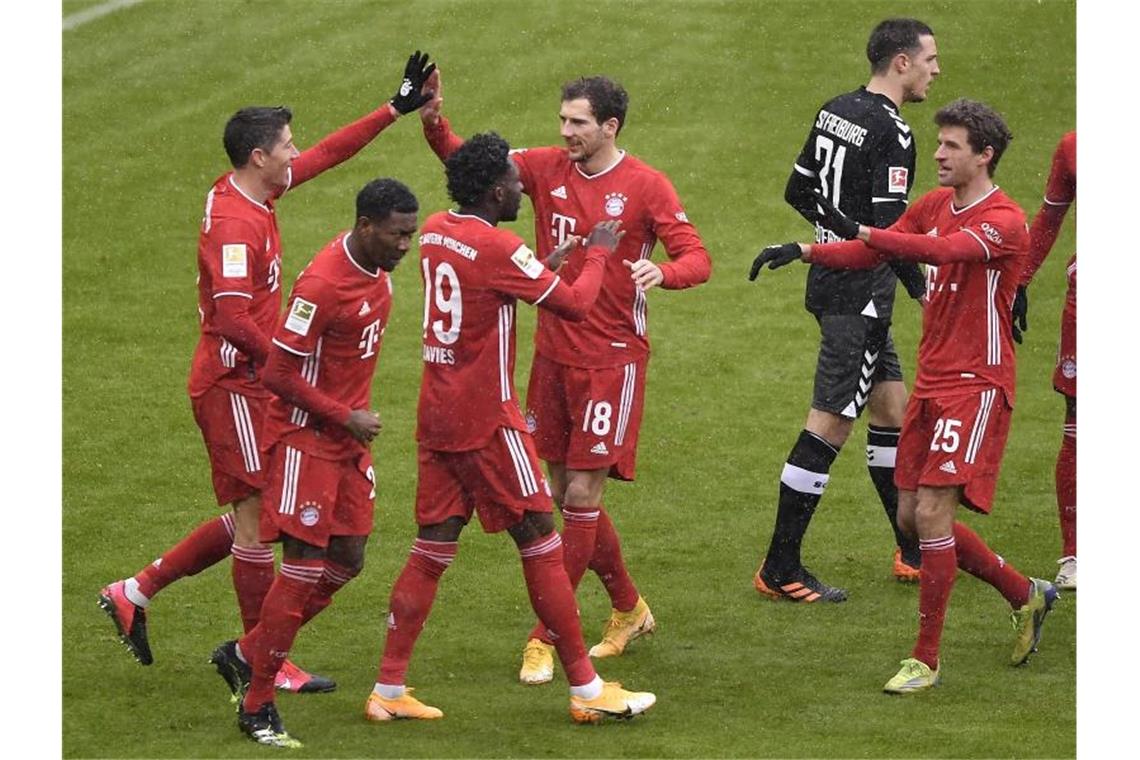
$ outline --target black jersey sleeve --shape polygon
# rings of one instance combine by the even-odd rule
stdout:
[[[908,196],[914,182],[915,156],[914,137],[908,125],[901,118],[889,111],[883,111],[889,118],[883,119],[871,168],[871,182],[873,218],[873,227],[887,228],[896,221],[905,210]]]
[[[785,201],[802,216],[805,220],[814,225],[818,218],[818,214],[814,201],[814,190],[819,184],[812,153],[814,141],[814,130],[809,130],[808,136],[788,178],[785,190]]]

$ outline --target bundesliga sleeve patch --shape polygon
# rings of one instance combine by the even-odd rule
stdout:
[[[247,253],[247,248],[245,244],[223,244],[222,249],[222,276],[226,278],[245,278],[248,272]]]
[[[888,172],[888,192],[895,192],[906,193],[908,188],[909,169],[905,167],[889,167]]]
[[[536,258],[532,250],[521,244],[511,256],[511,260],[525,275],[531,279],[537,279],[544,269],[544,265]]]
[[[284,325],[284,328],[302,336],[307,336],[318,306],[297,296],[294,300]]]

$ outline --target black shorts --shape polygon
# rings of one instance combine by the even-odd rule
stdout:
[[[821,337],[813,390],[812,408],[854,419],[860,415],[867,402],[873,384],[877,382],[903,380],[901,368],[889,329],[889,322],[857,315],[842,315],[824,314],[817,316]]]

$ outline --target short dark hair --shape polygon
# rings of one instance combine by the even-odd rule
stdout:
[[[419,208],[417,199],[409,188],[397,180],[389,178],[379,178],[368,183],[356,196],[356,218],[366,217],[375,221],[383,221],[392,213],[416,213]]]
[[[270,149],[275,143],[284,127],[290,123],[292,116],[291,110],[283,105],[275,107],[247,107],[236,112],[229,120],[224,129],[223,142],[225,150],[233,167],[239,169],[246,166],[254,148]]]
[[[470,206],[479,202],[485,193],[503,178],[510,170],[509,144],[494,131],[473,135],[445,161],[448,195],[461,206]]]
[[[933,31],[926,23],[911,18],[892,18],[880,22],[872,32],[867,44],[866,54],[871,66],[872,74],[883,74],[895,56],[901,53],[912,53],[920,49],[920,37],[928,35],[933,36]]]
[[[957,126],[966,128],[969,144],[974,152],[979,154],[988,146],[993,147],[993,155],[987,167],[989,176],[993,176],[999,161],[1013,136],[1001,116],[986,104],[962,98],[954,101],[940,109],[934,116],[934,121],[938,127]]]
[[[599,124],[616,117],[618,123],[618,134],[624,125],[629,99],[627,92],[620,84],[604,76],[594,76],[582,78],[563,84],[561,94],[562,101],[584,98],[588,100],[594,115]]]

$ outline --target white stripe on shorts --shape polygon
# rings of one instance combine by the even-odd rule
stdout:
[[[981,393],[979,407],[965,456],[965,462],[969,464],[974,463],[978,451],[984,438],[985,431],[992,406],[997,393],[996,389],[990,389]]]
[[[622,446],[627,428],[632,408],[636,387],[636,363],[631,363],[624,366],[624,376],[622,390],[620,398],[618,419],[614,442],[615,446]]]
[[[514,465],[522,496],[527,497],[537,493],[538,487],[525,447],[519,435],[518,431],[504,428],[502,432]]]
[[[231,408],[234,420],[234,424],[243,458],[246,471],[250,473],[261,471],[256,436],[249,412],[248,403],[245,397],[240,394],[230,392]]]
[[[300,473],[302,452],[287,445],[285,449],[283,480],[279,508],[279,514],[292,515],[295,511],[297,492],[297,487]]]

